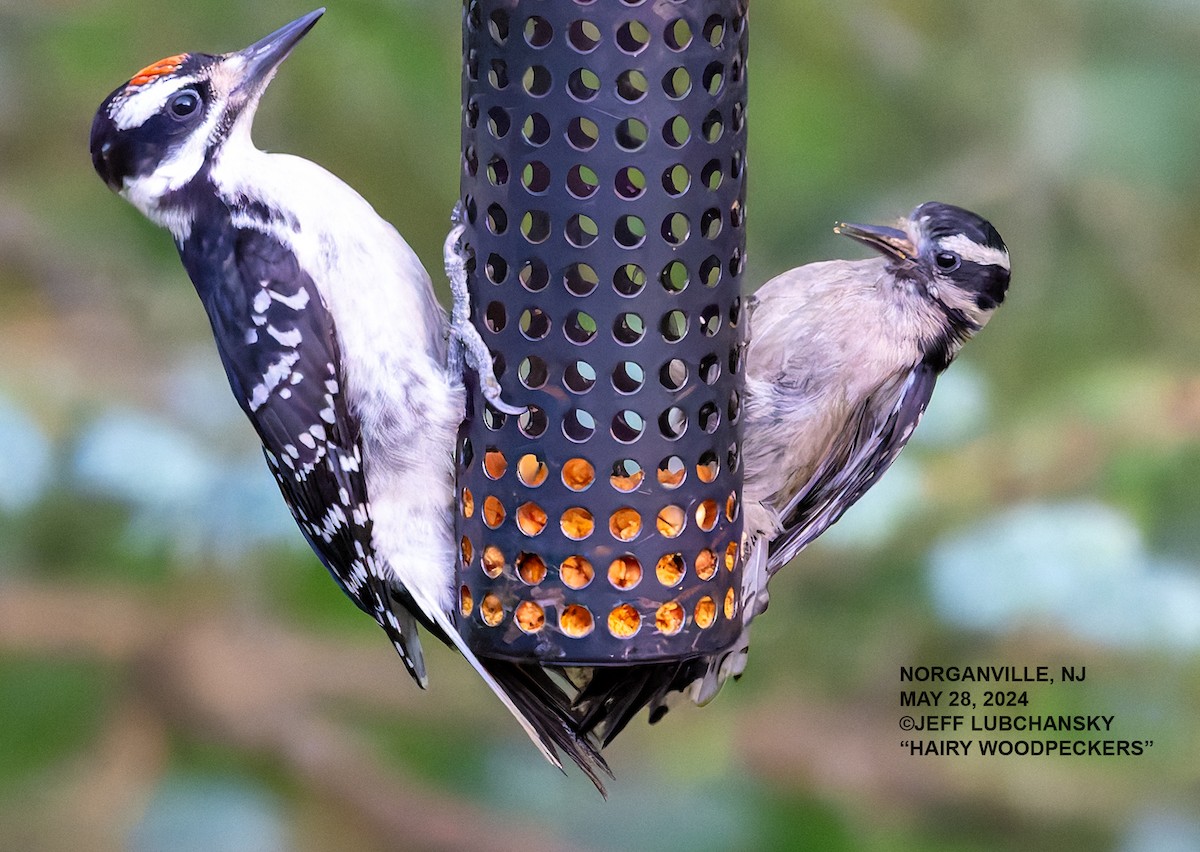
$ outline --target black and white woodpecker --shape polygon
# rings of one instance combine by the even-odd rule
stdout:
[[[672,691],[684,691],[699,704],[711,699],[726,679],[740,675],[746,664],[749,622],[766,608],[768,580],[853,505],[883,475],[910,438],[928,404],[938,376],[951,364],[965,342],[985,326],[1005,297],[1010,279],[1009,253],[997,230],[981,216],[948,204],[929,202],[917,207],[895,227],[838,224],[834,230],[879,252],[866,260],[817,262],[787,271],[764,284],[749,301],[743,452],[745,569],[740,608],[744,615],[743,635],[730,652],[677,664],[595,671],[577,701],[588,712],[585,729],[598,729],[608,743],[641,707],[650,705],[652,721],[665,711],[665,699]]]
[[[109,95],[97,112],[89,139],[93,163],[104,182],[154,222],[169,229],[206,312],[233,394],[262,440],[267,461],[303,535],[343,591],[382,627],[421,687],[428,681],[417,632],[418,622],[463,654],[510,710],[549,760],[560,767],[556,748],[562,748],[595,781],[608,769],[587,736],[579,734],[565,696],[538,667],[477,659],[454,630],[453,449],[466,404],[460,369],[464,356],[482,378],[486,397],[503,409],[487,352],[459,303],[453,327],[436,299],[429,276],[408,244],[359,194],[324,169],[299,157],[261,152],[251,141],[252,120],[261,97],[281,62],[324,13],[320,8],[243,50],[220,55],[184,53],[151,64]],[[446,244],[447,267],[459,264],[458,227]]]

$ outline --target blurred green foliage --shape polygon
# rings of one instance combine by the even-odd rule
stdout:
[[[963,357],[979,377],[987,415],[957,440],[910,448],[915,491],[895,497],[912,507],[877,546],[855,548],[851,512],[844,541],[817,544],[774,582],[771,611],[757,623],[748,675],[706,710],[678,709],[654,729],[637,722],[609,752],[617,774],[612,803],[601,804],[576,774],[564,781],[542,766],[497,706],[486,705],[498,728],[479,738],[446,720],[411,722],[330,698],[331,708],[388,762],[427,785],[572,832],[572,823],[623,829],[574,840],[593,849],[632,848],[644,837],[666,848],[861,849],[1132,849],[1200,844],[1197,645],[1134,648],[1094,641],[1033,617],[992,633],[948,624],[930,590],[928,555],[934,542],[1006,507],[1097,499],[1127,515],[1144,537],[1145,552],[1194,580],[1200,572],[1200,297],[1195,258],[1200,221],[1200,4],[1186,0],[1020,0],[1005,4],[942,0],[825,3],[814,0],[753,0],[751,18],[748,282],[752,287],[792,265],[859,251],[830,232],[834,220],[885,221],[933,198],[979,210],[996,224],[1012,251],[1015,274],[1008,304]],[[133,505],[80,488],[74,453],[90,425],[112,407],[146,410],[233,466],[254,455],[254,442],[227,398],[170,400],[176,367],[201,351],[221,384],[205,321],[168,238],[96,181],[85,149],[91,115],[104,96],[144,63],[181,50],[223,51],[241,47],[307,8],[257,4],[38,1],[0,6],[0,395],[30,415],[54,447],[53,483],[0,515],[0,596],[13,580],[140,591],[164,607],[269,614],[313,636],[371,644],[375,631],[336,590],[297,538],[255,540],[231,551],[193,548],[176,520],[148,523]],[[451,0],[340,0],[279,74],[256,121],[257,143],[319,161],[363,193],[435,269],[458,176],[460,6]],[[816,723],[802,709],[828,705],[890,722],[897,711],[896,665],[1086,662],[1094,675],[1079,692],[1039,691],[1039,712],[1119,713],[1122,733],[1157,740],[1144,761],[962,763],[946,771],[964,791],[891,803],[812,765],[771,773],[739,751],[756,708],[802,708],[786,720],[800,734]],[[96,746],[128,674],[45,650],[0,658],[0,828],[29,848],[56,848],[52,825],[71,800],[30,808],[31,790],[51,788]],[[268,758],[181,730],[170,732],[170,774],[261,784],[287,802],[272,818],[288,820],[295,847],[375,848],[342,813]],[[435,660],[431,702],[490,701],[447,654]],[[396,661],[378,676],[393,690],[413,691]],[[188,415],[229,406],[228,420],[200,427]],[[932,769],[915,759],[903,764],[919,791]],[[864,775],[895,757],[875,750]],[[899,731],[865,731],[893,747]],[[1063,577],[1091,585],[1086,565]]]

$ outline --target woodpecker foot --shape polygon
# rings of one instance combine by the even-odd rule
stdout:
[[[500,412],[511,415],[522,415],[527,409],[506,403],[501,399],[502,388],[495,376],[491,354],[475,326],[470,322],[470,298],[467,286],[466,269],[467,256],[461,241],[466,229],[464,210],[460,201],[455,206],[451,216],[452,227],[444,244],[444,266],[450,285],[453,302],[450,325],[451,345],[448,359],[450,369],[456,374],[462,376],[464,364],[475,371],[479,379],[481,392],[486,401]]]

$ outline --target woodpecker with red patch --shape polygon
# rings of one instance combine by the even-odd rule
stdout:
[[[137,73],[103,102],[92,125],[90,145],[94,167],[106,184],[170,234],[207,313],[233,395],[259,434],[270,469],[306,540],[344,592],[382,627],[419,685],[428,682],[416,623],[461,651],[556,766],[560,747],[600,786],[597,774],[608,769],[588,738],[578,733],[563,694],[539,668],[477,659],[453,629],[455,547],[453,540],[453,447],[464,414],[463,359],[479,374],[488,400],[506,412],[484,345],[460,305],[452,327],[436,299],[429,276],[407,243],[358,193],[322,168],[299,157],[261,152],[250,139],[257,103],[281,62],[324,13],[321,8],[242,50],[221,55],[184,53],[161,60]],[[446,262],[458,274],[457,228],[446,244]]]

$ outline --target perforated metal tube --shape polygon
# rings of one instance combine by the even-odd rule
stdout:
[[[509,418],[485,405],[476,391],[458,445],[460,632],[479,655],[591,664],[672,659],[721,650],[739,633],[740,537],[741,274],[744,266],[746,0],[469,0],[465,4],[461,191],[474,263],[469,279],[475,321],[494,355],[507,402],[530,407],[524,415]]]

